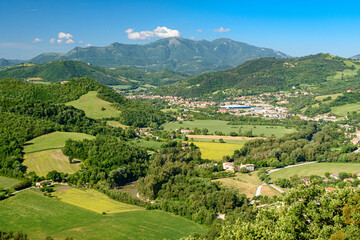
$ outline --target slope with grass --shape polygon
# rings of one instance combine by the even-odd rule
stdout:
[[[33,139],[27,142],[26,143],[24,147],[24,152],[27,153],[31,153],[36,152],[53,149],[57,149],[61,148],[65,146],[65,141],[69,139],[76,140],[76,141],[86,139],[93,139],[96,137],[86,134],[82,133],[70,132],[54,132],[52,133],[43,135],[39,137]]]
[[[360,103],[351,103],[347,104],[340,106],[331,107],[331,112],[337,115],[337,116],[344,117],[348,114],[347,113],[355,111],[357,112],[360,111]]]
[[[244,145],[237,144],[223,143],[203,142],[194,142],[195,145],[200,148],[202,158],[211,160],[220,161],[223,159],[223,156],[232,156],[235,150],[239,150]]]
[[[58,199],[64,202],[86,209],[99,213],[104,213],[108,214],[125,212],[141,210],[145,210],[144,209],[136,206],[115,201],[111,199],[105,195],[97,191],[90,189],[81,189],[71,188],[66,186],[62,186],[57,188],[54,194]]]
[[[6,177],[2,176],[0,176],[0,188],[4,189],[8,189],[20,182],[22,180],[20,180],[13,178]]]
[[[314,164],[309,164],[295,167],[282,169],[273,173],[270,174],[271,179],[275,181],[280,178],[289,178],[292,176],[296,175],[300,177],[304,177],[306,176],[308,177],[312,175],[316,175],[324,177],[326,172],[333,173],[338,173],[342,172],[351,173],[360,173],[360,163],[312,163]]]
[[[55,170],[61,172],[72,174],[81,169],[82,162],[75,160],[70,164],[68,157],[63,154],[61,149],[55,149],[53,150],[48,150],[37,152],[25,154],[24,159],[23,165],[27,166],[27,172],[33,171],[39,176],[46,176],[48,172]]]
[[[47,236],[51,235],[54,239],[63,239],[68,236],[78,239],[164,239],[177,239],[187,236],[193,232],[204,233],[205,231],[204,227],[193,222],[171,214],[160,211],[150,211],[142,210],[104,215],[47,197],[32,190],[27,190],[0,202],[0,225],[2,231],[21,231],[27,234],[30,239],[43,239]]]
[[[280,126],[253,125],[228,125],[228,121],[216,120],[195,120],[193,121],[183,121],[182,123],[178,121],[176,122],[172,122],[164,124],[164,130],[170,131],[182,128],[185,129],[187,128],[192,129],[197,128],[201,129],[206,128],[209,130],[209,134],[215,134],[215,131],[223,132],[225,134],[229,134],[232,132],[239,133],[239,129],[241,129],[241,133],[244,133],[248,131],[252,130],[253,134],[258,136],[262,134],[266,137],[271,137],[269,136],[274,135],[277,137],[281,137],[288,133],[292,133],[296,131],[295,129],[288,129],[284,127]]]
[[[84,111],[87,117],[95,119],[110,118],[115,117],[119,117],[120,111],[113,107],[110,102],[105,101],[96,96],[99,94],[95,91],[91,91],[86,94],[82,96],[78,99],[77,100],[66,103],[66,105],[75,107],[76,108]]]
[[[240,173],[236,173],[235,177],[225,178],[214,180],[215,181],[221,182],[223,186],[229,187],[234,189],[240,193],[240,194],[244,194],[250,199],[254,197],[257,188],[262,182],[257,176],[257,172],[250,172],[252,173],[244,174]],[[279,196],[279,193],[274,190],[270,188],[265,186],[266,187],[262,187],[261,194],[261,195],[266,196],[275,196],[273,195]]]

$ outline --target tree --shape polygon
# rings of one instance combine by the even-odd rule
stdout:
[[[225,143],[225,142],[221,137],[219,140],[219,143]]]

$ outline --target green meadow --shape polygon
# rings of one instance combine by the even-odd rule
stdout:
[[[24,147],[24,152],[27,153],[31,153],[40,151],[53,149],[57,149],[61,148],[65,146],[65,141],[69,139],[75,140],[92,139],[96,137],[82,133],[70,132],[54,132],[52,133],[43,135],[39,137],[33,139],[27,142],[26,143]]]
[[[332,107],[331,108],[331,112],[339,116],[346,116],[348,112],[359,111],[360,111],[360,103],[355,103],[351,104],[348,104],[340,106]]]
[[[21,180],[16,179],[2,176],[0,176],[0,188],[4,189],[8,189],[20,182]]]
[[[297,175],[300,177],[307,177],[312,175],[316,175],[324,177],[326,172],[333,173],[338,173],[342,172],[351,173],[360,173],[360,163],[314,163],[310,164],[282,169],[271,174],[270,175],[270,176],[272,180],[276,180],[280,178],[289,178],[292,176]]]
[[[95,91],[91,91],[86,94],[82,96],[77,100],[66,103],[66,105],[69,105],[84,111],[87,117],[95,119],[109,118],[114,117],[118,117],[120,113],[120,111],[113,107],[110,102],[105,101],[97,97],[97,92]]]
[[[66,237],[72,237],[75,239],[145,239],[178,239],[189,235],[194,232],[203,233],[207,230],[204,227],[191,221],[172,214],[156,210],[141,210],[103,215],[86,209],[51,198],[44,196],[34,190],[27,190],[0,202],[0,225],[2,231],[21,231],[27,234],[30,239],[45,239],[46,236],[51,236],[55,239],[63,239]]]
[[[277,137],[281,137],[288,133],[291,133],[297,131],[294,129],[287,129],[281,126],[275,126],[253,125],[228,125],[228,121],[216,120],[195,120],[193,121],[184,121],[181,123],[178,121],[164,124],[164,130],[170,131],[182,128],[186,129],[187,128],[192,129],[197,128],[201,129],[206,128],[209,130],[209,134],[214,134],[215,131],[219,131],[225,134],[229,134],[230,132],[234,132],[238,133],[240,128],[242,133],[244,133],[252,129],[254,135],[259,135],[264,134],[265,137],[269,137],[274,134]]]

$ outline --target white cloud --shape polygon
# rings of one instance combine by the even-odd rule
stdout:
[[[56,40],[55,38],[51,38],[49,42],[52,44],[53,44],[57,41]]]
[[[59,32],[57,36],[58,36],[59,39],[70,39],[74,38],[73,35],[72,35],[69,33]]]
[[[126,30],[125,31],[125,32],[128,36],[129,39],[134,40],[143,40],[150,39],[153,37],[169,38],[170,37],[178,37],[181,35],[179,31],[177,30],[170,29],[166,27],[162,27],[158,26],[157,28],[152,31],[146,31],[134,32],[134,29],[130,28]]]
[[[43,41],[43,40],[44,39],[36,38],[31,42],[35,43]]]
[[[58,39],[55,41],[59,44],[60,44],[64,41],[62,39]]]
[[[85,47],[89,47],[93,45],[89,43],[85,45]]]
[[[68,44],[72,44],[76,42],[72,39],[68,39],[68,41],[67,39],[65,43]]]
[[[190,37],[189,38],[189,39],[194,40],[196,39],[194,38],[196,37],[192,36]]]
[[[220,29],[215,29],[212,31],[222,33],[226,32],[230,32],[232,30],[229,28],[224,29],[223,27],[218,28]]]
[[[204,32],[203,31],[202,29],[197,29],[196,31],[200,33]]]
[[[80,44],[84,43],[81,39],[79,42]]]

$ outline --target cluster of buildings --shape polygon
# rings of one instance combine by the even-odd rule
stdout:
[[[248,172],[251,172],[255,170],[255,168],[254,164],[247,164],[235,165],[234,162],[224,162],[223,164],[223,168],[225,171],[236,172],[240,171],[241,168],[246,168]]]

